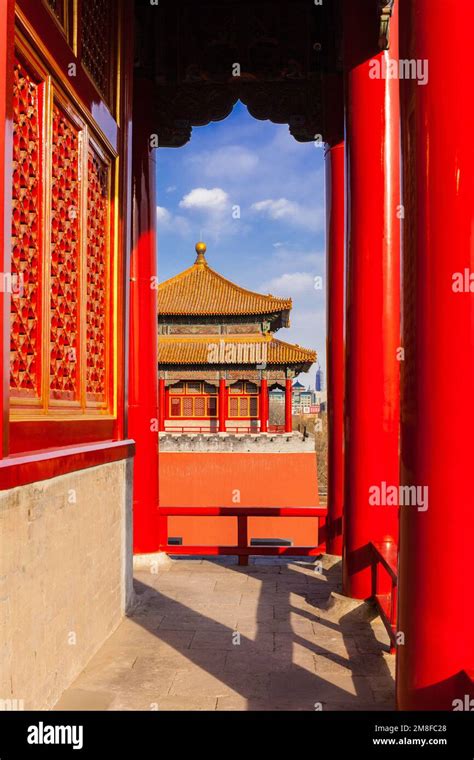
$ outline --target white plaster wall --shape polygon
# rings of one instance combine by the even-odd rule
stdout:
[[[23,700],[24,709],[46,709],[52,706],[120,622],[132,596],[132,461],[124,460],[91,468],[2,492],[0,496],[0,700]]]

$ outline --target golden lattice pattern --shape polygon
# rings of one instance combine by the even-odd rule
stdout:
[[[38,375],[37,356],[41,344],[39,315],[40,295],[41,166],[40,152],[40,118],[39,87],[20,62],[16,59],[14,69],[13,114],[13,171],[12,194],[12,254],[11,261],[12,283],[11,316],[10,369],[10,385],[13,395],[37,395],[40,382]]]
[[[50,336],[50,390],[52,398],[67,399],[75,399],[77,391],[78,371],[78,326],[80,242],[79,237],[79,132],[66,115],[55,105],[53,109],[51,234],[50,303],[51,313]]]
[[[91,147],[88,154],[87,234],[87,282],[86,305],[86,351],[87,359],[86,382],[86,392],[89,398],[95,401],[104,401],[106,394],[106,310],[108,225],[109,205],[109,171],[108,166]]]
[[[116,4],[110,0],[82,0],[82,17],[81,30],[82,52],[81,56],[82,62],[92,77],[100,93],[109,101],[110,97],[111,57],[111,24],[116,12]]]

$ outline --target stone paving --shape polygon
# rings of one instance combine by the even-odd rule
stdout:
[[[367,604],[361,605],[338,595],[340,588],[340,559],[326,556],[319,560],[302,559],[252,558],[249,567],[239,567],[233,559],[174,559],[158,569],[144,567],[135,572],[136,601],[132,611],[64,694],[55,709],[128,710],[394,710],[394,656],[388,653],[388,637],[381,621]]]

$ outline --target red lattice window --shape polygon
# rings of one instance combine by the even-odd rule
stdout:
[[[177,398],[172,398],[170,401],[170,416],[173,417],[178,417],[182,416],[181,413],[181,399]]]
[[[257,393],[258,389],[255,383],[251,383],[238,382],[233,384],[229,388],[229,392],[236,395],[228,397],[228,414],[230,418],[257,418],[259,413],[259,403]]]
[[[215,417],[217,416],[218,406],[218,401],[217,397],[209,397],[207,400],[207,415],[205,415],[211,417]]]
[[[206,399],[203,397],[195,397],[194,402],[194,416],[201,417],[206,416]]]
[[[51,220],[50,294],[50,394],[52,399],[76,400],[78,393],[78,371],[79,289],[81,258],[79,220],[80,213],[79,166],[80,136],[78,130],[66,114],[55,104],[53,110],[52,145]]]
[[[20,46],[14,66],[14,88],[11,267],[12,272],[10,370],[10,391],[13,417],[38,414],[64,419],[64,413],[77,415],[112,414],[113,398],[113,233],[111,211],[113,184],[113,161],[79,115],[74,106],[49,80],[48,72]]]
[[[87,359],[86,382],[86,392],[89,401],[104,402],[106,395],[106,331],[108,266],[109,216],[109,165],[91,145],[88,153],[87,240],[87,254],[86,269],[87,273],[86,314],[86,355]]]
[[[190,417],[193,416],[193,398],[191,397],[187,397],[182,399],[182,415],[186,417]]]
[[[194,418],[202,418],[217,417],[218,409],[218,400],[216,396],[199,393],[199,395],[184,395],[180,397],[175,395],[170,395],[169,402],[169,412],[171,417]],[[187,386],[202,388],[203,383],[187,383]],[[170,394],[172,393],[173,385],[170,389]]]
[[[10,386],[12,398],[19,397],[38,398],[41,393],[41,328],[40,319],[42,299],[41,283],[42,177],[41,155],[43,95],[44,85],[31,74],[20,60],[16,58],[14,68],[13,116],[13,170],[12,193],[11,320],[10,367]]]

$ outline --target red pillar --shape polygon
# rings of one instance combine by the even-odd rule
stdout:
[[[405,636],[405,645],[398,648],[397,699],[399,708],[453,710],[453,699],[474,698],[474,684],[458,674],[474,665],[474,627],[472,541],[474,534],[472,463],[472,439],[474,428],[474,285],[456,293],[456,284],[474,271],[474,155],[472,137],[474,130],[474,105],[470,94],[472,87],[472,57],[466,41],[466,19],[462,4],[404,0],[400,10],[403,34],[401,55],[429,64],[427,84],[411,80],[402,81],[402,126],[405,198],[404,283],[404,336],[405,358],[402,368],[402,483],[428,488],[428,509],[422,512],[413,507],[401,508],[399,576],[399,629]]]
[[[159,431],[165,431],[166,404],[166,397],[165,382],[164,378],[159,378],[158,383],[159,400],[158,401],[159,425]]]
[[[399,363],[396,352],[400,344],[399,309],[399,255],[400,221],[397,215],[400,199],[399,176],[399,108],[397,79],[371,78],[371,60],[398,59],[398,34],[396,11],[391,23],[391,50],[378,52],[378,21],[372,0],[344,0],[346,86],[345,91],[347,223],[346,252],[347,268],[347,293],[345,445],[345,482],[343,570],[344,593],[355,598],[368,598],[371,593],[370,542],[397,538],[397,506],[371,506],[371,487],[382,489],[384,482],[391,486],[399,486],[398,442],[399,436]]]
[[[144,553],[157,551],[159,547],[158,514],[158,436],[157,383],[157,305],[156,274],[156,224],[155,160],[150,144],[151,128],[146,119],[146,105],[150,97],[145,80],[136,80],[134,97],[133,148],[133,246],[131,264],[130,309],[129,406],[129,434],[136,442],[136,454],[134,462],[133,506],[134,512],[134,553]]]
[[[326,237],[327,259],[327,375],[328,466],[328,528],[327,553],[342,556],[342,532],[344,489],[344,326],[344,142],[340,141],[336,145],[327,145],[325,154],[326,164],[326,218],[327,230]]]
[[[292,419],[292,378],[286,378],[285,393],[285,432],[292,432],[293,428]]]
[[[226,409],[227,396],[226,391],[226,383],[225,378],[220,378],[219,383],[219,432],[226,432],[226,420],[227,416]]]
[[[261,378],[260,393],[260,432],[266,433],[268,430],[268,383],[266,378]]]

